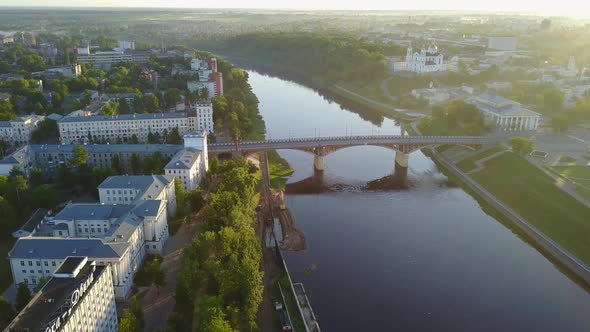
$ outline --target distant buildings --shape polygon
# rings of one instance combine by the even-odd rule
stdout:
[[[191,81],[187,82],[187,89],[192,92],[200,92],[204,89],[207,89],[209,99],[214,97],[223,95],[223,82],[222,73],[217,71],[217,61],[214,57],[206,61],[196,58],[191,60],[191,71],[196,72],[199,77],[199,81]]]
[[[418,73],[423,73],[442,72],[447,70],[447,65],[443,61],[443,56],[438,50],[436,46],[432,45],[427,48],[423,48],[418,52],[413,52],[412,47],[408,47],[407,52],[405,64],[405,70]]]
[[[502,37],[498,36],[488,37],[488,49],[496,51],[515,51],[517,47],[517,38],[512,36],[506,36]]]
[[[118,47],[113,50],[123,52],[127,50],[135,50],[135,43],[134,41],[118,40]]]
[[[72,255],[63,258],[58,268],[51,268],[56,271],[48,276],[49,280],[42,289],[27,305],[7,327],[5,331],[61,331],[65,332],[84,331],[92,331],[113,332],[117,331],[117,313],[112,277],[113,272],[110,265],[100,265],[90,260],[86,257]]]
[[[34,115],[28,115],[12,120],[4,121],[0,121],[0,138],[14,146],[19,146],[27,144],[30,140],[33,132],[37,127],[38,123],[44,119],[44,116]]]
[[[540,119],[540,114],[524,108],[521,104],[492,93],[486,92],[476,97],[469,99],[468,102],[476,106],[482,112],[483,112],[488,123],[493,123],[502,130],[511,131],[537,130]]]
[[[98,69],[102,69],[109,70],[113,64],[124,62],[133,61],[132,55],[119,51],[98,51],[94,53],[91,53],[89,47],[80,47],[75,49],[77,60],[84,64],[92,63],[94,68]]]
[[[59,74],[67,78],[76,78],[80,76],[82,72],[80,64],[77,64],[73,65],[69,65],[56,67],[52,67],[45,70],[45,72]]]

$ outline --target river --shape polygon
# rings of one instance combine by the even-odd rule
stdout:
[[[289,194],[285,200],[295,217],[298,228],[305,234],[308,248],[300,252],[284,252],[293,279],[303,281],[323,331],[590,331],[590,297],[587,291],[571,280],[535,249],[482,210],[477,201],[461,189],[447,186],[445,177],[430,159],[418,151],[410,155],[408,176],[410,185],[408,190],[381,192],[367,192],[360,189],[366,182],[391,174],[394,166],[394,152],[385,148],[364,146],[343,149],[325,157],[324,182],[338,190],[316,194]],[[361,116],[325,99],[313,90],[295,83],[249,71],[250,82],[260,101],[260,111],[265,120],[269,137],[362,134],[397,134],[401,129],[392,119],[385,119],[377,124],[364,120]],[[313,157],[305,152],[283,150],[279,152],[296,171],[288,182],[296,182],[313,175]]]

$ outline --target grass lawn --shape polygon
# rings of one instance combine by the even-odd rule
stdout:
[[[292,326],[295,332],[300,331],[305,331],[305,324],[304,326],[302,315],[297,305],[295,295],[293,292],[286,273],[284,273],[279,280],[279,283],[284,295],[285,301],[285,305],[288,311],[289,315],[291,319]]]
[[[276,151],[272,150],[267,153],[269,167],[270,183],[271,187],[277,189],[284,190],[287,181],[287,177],[291,175],[294,172],[286,160],[281,157]]]
[[[590,209],[556,186],[553,179],[524,159],[515,154],[507,152],[485,163],[486,168],[473,174],[472,178],[482,185],[499,199],[508,205],[529,222],[586,263],[590,263]]]
[[[383,95],[381,88],[381,77],[377,80],[365,81],[342,81],[337,83],[338,85],[355,92],[367,98],[373,99],[373,100],[387,104],[391,104],[391,100],[387,96]]]
[[[468,172],[478,167],[475,162],[479,160],[490,156],[498,152],[505,150],[504,146],[498,145],[494,147],[472,156],[461,161],[456,166],[464,172]]]
[[[567,156],[562,156],[559,160],[559,162],[568,163],[575,162],[576,160],[575,158]]]
[[[15,243],[16,239],[9,237],[2,237],[0,240],[0,254],[2,255],[2,259],[0,261],[0,292],[2,292],[8,288],[12,282],[12,277],[10,265],[9,261],[7,257],[8,253]]]
[[[567,177],[578,178],[590,179],[590,167],[586,166],[555,166],[554,169],[562,175]]]
[[[590,201],[590,190],[580,186],[576,186],[575,191],[581,196],[587,200]],[[586,185],[586,187],[590,187],[590,185]]]

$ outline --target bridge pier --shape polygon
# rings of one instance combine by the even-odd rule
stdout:
[[[394,166],[394,172],[393,174],[395,179],[400,183],[405,185],[406,184],[409,162],[409,153],[405,153],[400,151],[396,151]]]
[[[314,155],[314,170],[316,171],[323,172],[324,170],[324,158],[327,153],[326,148],[322,147],[318,147],[313,149]]]
[[[324,156],[315,154],[314,157],[314,168],[316,171],[323,172],[324,170]]]

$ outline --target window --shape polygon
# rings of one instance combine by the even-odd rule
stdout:
[[[85,232],[88,232],[88,228],[85,228]]]
[[[30,270],[30,273],[33,274],[36,272],[34,270]]]
[[[54,261],[52,261],[52,266],[56,267],[54,266],[56,266],[56,262]]]
[[[25,266],[25,262],[24,261],[20,261],[21,265],[21,266]]]
[[[46,270],[46,274],[49,274],[51,272],[48,270]]]
[[[42,274],[42,270],[38,270],[38,273],[41,274]]]
[[[36,264],[37,266],[41,266],[41,262],[39,261],[37,261]]]
[[[32,261],[28,261],[28,265],[31,266],[33,266]]]
[[[44,266],[48,266],[48,262],[46,260],[44,263]]]
[[[21,270],[23,271],[21,272],[26,274],[26,270]]]

